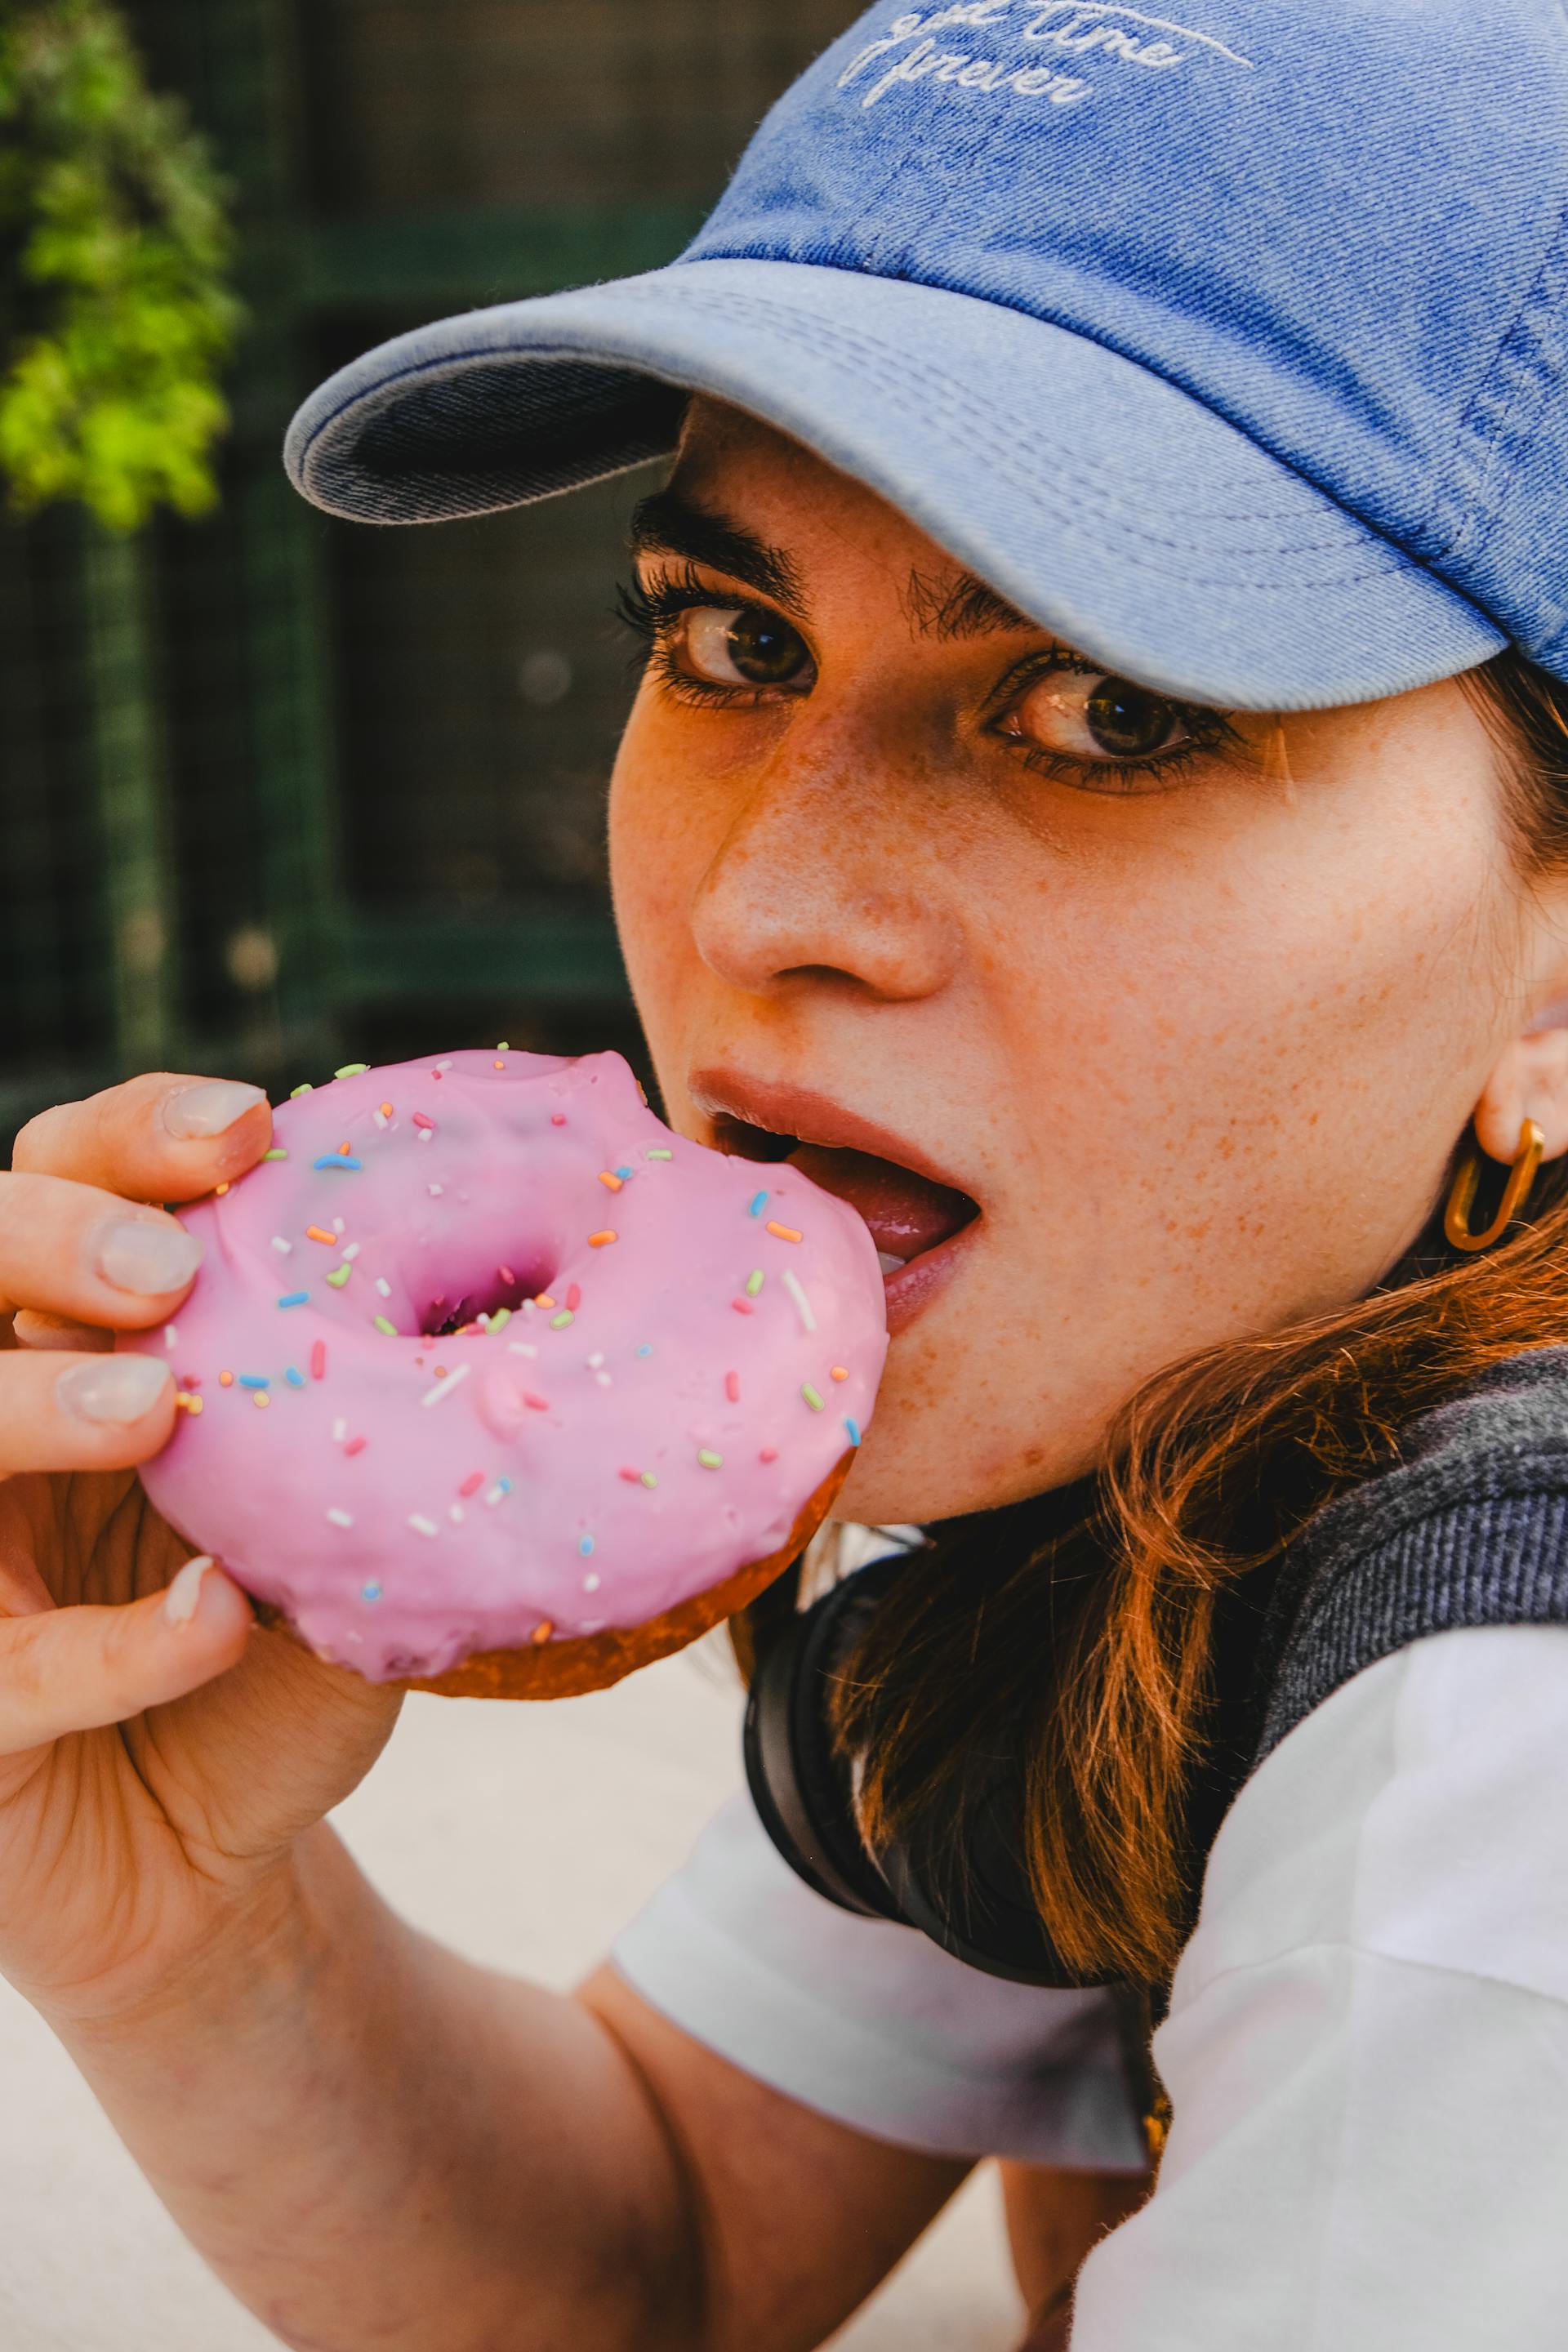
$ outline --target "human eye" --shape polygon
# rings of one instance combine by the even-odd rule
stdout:
[[[770,607],[739,599],[706,585],[689,569],[685,575],[635,583],[622,592],[620,612],[640,641],[651,673],[679,698],[689,701],[751,704],[781,693],[798,694],[815,682],[815,665],[801,634]]]
[[[994,731],[1020,749],[1027,765],[1084,789],[1114,795],[1167,789],[1195,757],[1227,740],[1239,740],[1227,720],[1216,710],[1175,700],[1058,649],[1029,666],[1020,685],[1016,676],[1010,698]]]

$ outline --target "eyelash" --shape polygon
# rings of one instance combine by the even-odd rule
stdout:
[[[753,609],[733,596],[707,587],[689,562],[679,573],[645,583],[635,577],[621,584],[616,596],[616,614],[635,637],[634,668],[649,673],[679,699],[707,707],[754,707],[766,689],[745,689],[692,677],[677,665],[671,634],[677,623],[694,608],[727,611]]]
[[[740,688],[694,677],[678,666],[671,632],[690,609],[757,610],[777,618],[767,606],[749,604],[704,583],[693,564],[689,563],[679,572],[645,583],[635,576],[620,585],[616,612],[637,641],[633,664],[680,700],[704,708],[757,708],[768,690]],[[998,737],[1031,772],[1106,793],[1109,775],[1125,779],[1158,777],[1186,766],[1195,758],[1243,739],[1221,712],[1211,708],[1171,700],[1170,709],[1187,730],[1188,740],[1144,759],[1087,761],[1013,738]],[[994,697],[997,719],[1005,717],[1033,686],[1051,675],[1108,676],[1108,672],[1054,643],[1009,672]]]

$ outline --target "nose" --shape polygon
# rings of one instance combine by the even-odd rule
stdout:
[[[763,774],[753,775],[696,894],[691,919],[696,945],[704,961],[722,981],[751,994],[773,995],[810,982],[847,983],[874,1001],[906,1002],[935,994],[953,977],[960,937],[925,850],[918,811],[890,779],[866,779],[863,760],[825,740],[806,744],[794,730]]]

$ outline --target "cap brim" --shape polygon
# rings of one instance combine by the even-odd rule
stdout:
[[[1241,709],[1310,709],[1370,700],[1468,670],[1508,642],[1477,608],[1201,402],[1139,363],[1070,331],[958,292],[800,263],[713,259],[448,319],[384,344],[331,379],[300,411],[285,455],[295,486],[324,509],[360,520],[397,523],[455,519],[525,504],[629,468],[673,448],[686,394],[697,389],[756,415],[878,492],[1024,613],[1110,668],[1180,697]]]

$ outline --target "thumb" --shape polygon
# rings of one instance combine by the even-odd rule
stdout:
[[[237,1663],[254,1618],[246,1595],[208,1557],[188,1560],[165,1591],[123,1606],[73,1605],[0,1621],[0,1755],[16,1755],[74,1733],[112,1725],[183,1696]]]

